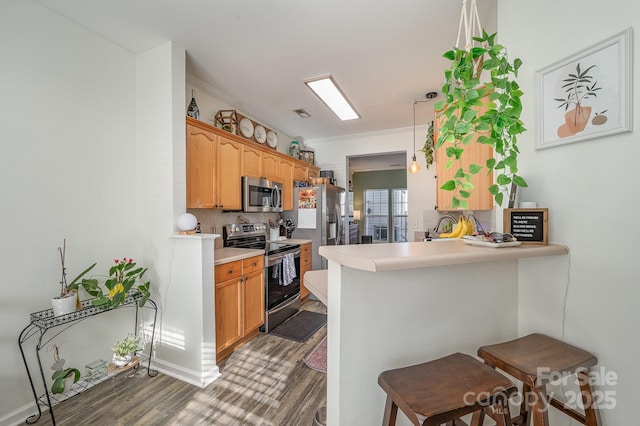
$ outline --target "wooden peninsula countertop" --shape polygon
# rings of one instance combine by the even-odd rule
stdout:
[[[524,245],[499,248],[472,246],[459,239],[443,241],[394,243],[330,246],[319,246],[320,255],[341,265],[363,271],[378,272],[475,263],[567,254],[569,251],[567,247],[555,244],[543,245]]]

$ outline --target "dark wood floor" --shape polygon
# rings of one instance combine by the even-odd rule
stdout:
[[[147,377],[145,369],[124,373],[94,387],[54,407],[57,425],[238,425],[311,425],[316,410],[326,404],[326,374],[312,370],[305,365],[303,359],[326,335],[326,325],[303,344],[270,335],[262,334],[232,354],[220,367],[222,376],[204,389],[183,382],[162,374],[155,377]],[[309,301],[302,308],[319,312],[326,312],[324,305],[316,301]],[[51,420],[48,412],[44,412],[37,425],[51,425]]]

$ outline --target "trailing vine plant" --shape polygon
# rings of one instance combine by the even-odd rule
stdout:
[[[487,174],[496,171],[495,183],[488,188],[497,205],[501,206],[512,183],[520,187],[526,187],[528,183],[518,174],[517,159],[519,152],[517,144],[517,136],[526,130],[520,118],[522,110],[521,97],[523,93],[515,80],[522,61],[517,58],[511,64],[504,46],[495,43],[496,34],[489,35],[482,30],[482,36],[472,38],[481,45],[463,49],[455,48],[442,55],[451,61],[451,67],[445,71],[445,82],[441,89],[446,98],[434,104],[440,126],[436,149],[445,146],[447,158],[445,168],[449,169],[459,163],[453,179],[444,183],[439,189],[454,191],[451,208],[458,209],[468,209],[468,199],[474,187],[471,181],[471,175],[479,173],[485,168]],[[475,143],[490,145],[494,151],[494,157],[487,160],[485,165],[470,164],[468,168],[463,168],[461,160],[466,146],[477,136]],[[481,74],[491,76],[488,81],[480,82]],[[479,113],[479,109],[486,111]]]
[[[434,152],[435,148],[434,137],[434,122],[432,121],[428,124],[428,129],[424,145],[419,151],[424,153],[427,170],[433,164],[434,160]]]

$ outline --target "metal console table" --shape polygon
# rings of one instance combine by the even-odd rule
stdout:
[[[73,385],[72,389],[68,390],[58,396],[51,393],[47,387],[45,376],[39,351],[56,337],[81,320],[110,311],[125,308],[135,308],[135,335],[139,334],[137,326],[139,310],[138,301],[143,297],[141,293],[134,293],[127,296],[123,304],[115,308],[94,307],[91,299],[81,301],[82,309],[65,315],[54,316],[52,309],[35,312],[30,314],[30,323],[21,332],[18,340],[19,346],[37,408],[38,413],[28,417],[25,423],[32,424],[38,421],[43,413],[41,407],[48,407],[51,419],[54,426],[56,423],[53,411],[53,406],[117,374],[109,374],[97,381],[91,381],[81,379]],[[38,336],[35,352],[44,391],[42,395],[38,396],[31,371],[25,355],[23,344],[33,336]],[[152,378],[158,374],[157,370],[150,370],[157,315],[157,305],[152,299],[148,299],[143,309],[148,308],[153,310],[153,320],[147,367],[147,375]],[[63,325],[67,325],[58,332],[44,340],[46,334],[49,330]],[[138,368],[139,364],[134,367]]]

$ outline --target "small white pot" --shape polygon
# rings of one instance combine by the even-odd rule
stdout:
[[[73,385],[75,382],[75,374],[73,373],[72,372],[70,376],[65,378],[64,381],[64,392],[67,392],[71,390]]]
[[[68,314],[73,312],[76,310],[77,296],[77,292],[69,292],[66,296],[62,297],[56,297],[51,299],[54,316],[58,316]]]
[[[114,365],[119,368],[122,368],[130,363],[132,359],[132,355],[130,354],[123,356],[119,356],[114,353],[113,356],[112,361],[113,365]]]

